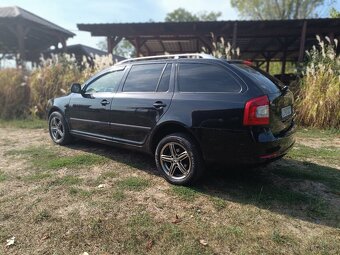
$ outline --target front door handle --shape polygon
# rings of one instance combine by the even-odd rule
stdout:
[[[107,99],[105,99],[101,101],[101,104],[104,106],[108,105],[106,104],[110,104],[110,103]]]
[[[166,106],[166,104],[165,104],[161,101],[156,101],[153,105],[155,108],[160,109]]]

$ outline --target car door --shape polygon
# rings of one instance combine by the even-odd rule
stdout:
[[[69,105],[68,114],[71,132],[86,135],[101,137],[110,137],[109,122],[109,114],[113,98],[122,78],[124,74],[124,69],[118,69],[105,72],[97,76],[84,86],[81,94],[76,94],[72,95]]]
[[[116,94],[111,107],[110,122],[110,129],[113,135],[113,139],[123,142],[139,145],[143,144],[151,130],[169,107],[173,93],[173,86],[169,85],[173,83],[172,63],[149,63],[147,64],[136,64],[131,67],[128,73],[124,83]]]

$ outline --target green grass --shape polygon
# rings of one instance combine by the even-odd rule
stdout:
[[[24,181],[36,182],[41,181],[45,179],[51,178],[53,175],[51,173],[41,172],[37,172],[39,173],[34,173],[23,177],[20,179],[26,180]]]
[[[299,129],[296,134],[298,137],[305,138],[316,138],[327,139],[331,139],[335,136],[340,136],[340,130],[336,129],[332,129],[324,130],[313,128],[299,128]]]
[[[50,148],[39,146],[41,147],[31,147],[21,150],[11,150],[5,153],[5,155],[23,156],[27,157],[34,167],[41,169],[47,170],[63,168],[67,167],[68,168],[76,168],[80,167],[87,166],[104,163],[108,161],[106,157],[94,154],[82,154],[71,156],[61,156],[55,151]]]
[[[116,172],[112,171],[107,171],[109,172],[105,172],[100,175],[100,179],[104,180],[107,179],[112,179],[117,177],[118,175]]]
[[[275,243],[280,244],[295,243],[295,241],[290,237],[282,234],[277,230],[275,228],[274,232],[273,230],[272,239]]]
[[[68,168],[73,168],[85,166],[88,166],[96,164],[104,163],[108,160],[105,157],[93,154],[79,154],[81,155],[69,156],[57,157],[48,161],[49,162],[45,162],[45,167],[49,169],[55,169],[67,167]]]
[[[224,199],[217,197],[211,197],[211,200],[216,210],[223,210],[226,206],[227,203],[226,202]]]
[[[191,201],[192,201],[198,196],[199,192],[192,188],[183,186],[172,186],[171,189],[172,193],[177,196],[184,200]]]
[[[300,144],[298,144],[294,146],[294,147],[288,154],[289,159],[290,158],[302,160],[301,159],[315,158],[318,159],[322,159],[330,161],[336,161],[333,163],[339,162],[340,160],[340,149],[331,146],[324,148],[314,148]]]
[[[69,186],[81,184],[83,180],[77,176],[67,175],[56,179],[49,184],[54,185],[58,185]]]
[[[89,197],[95,192],[93,192],[79,188],[74,187],[70,187],[69,192],[70,195],[75,196],[85,197]]]
[[[39,129],[43,128],[47,129],[48,127],[48,125],[47,120],[39,119],[26,119],[8,120],[4,120],[0,119],[0,128],[12,128],[31,129]]]
[[[124,240],[124,246],[126,247],[129,254],[148,254],[153,249],[157,249],[158,254],[215,254],[209,246],[205,247],[199,244],[198,236],[196,236],[195,230],[188,230],[181,226],[163,222],[161,223],[155,221],[151,215],[143,210],[143,211],[136,214],[130,217],[127,223],[127,228],[126,228],[129,238]]]
[[[150,181],[144,179],[139,177],[129,177],[125,179],[123,179],[117,182],[118,187],[119,187],[126,190],[135,191],[140,191],[144,190],[150,186]]]
[[[35,223],[40,223],[38,222],[46,221],[52,218],[51,214],[45,209],[41,211],[35,216]]]
[[[0,182],[2,182],[6,180],[7,179],[7,175],[2,171],[0,169]]]
[[[322,183],[333,189],[338,192],[340,192],[340,170],[329,167],[323,166],[308,162],[303,162],[303,165],[299,167],[289,166],[280,166],[272,170],[272,172],[280,176],[303,181],[304,180],[308,180]]]
[[[112,192],[112,196],[113,200],[115,200],[117,202],[123,201],[126,197],[125,193],[121,190],[114,190],[116,191]]]

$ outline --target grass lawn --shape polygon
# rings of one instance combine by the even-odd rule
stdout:
[[[181,187],[168,184],[157,173],[153,160],[145,155],[84,141],[65,147],[53,145],[48,136],[46,121],[0,121],[0,254],[82,254],[86,251],[90,254],[340,254],[340,132],[301,129],[297,134],[297,144],[285,158],[266,167],[255,169],[242,169],[208,170],[202,181],[193,187]],[[15,244],[6,248],[6,240],[14,236]]]

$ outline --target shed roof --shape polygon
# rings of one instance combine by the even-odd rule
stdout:
[[[164,52],[173,53],[182,53],[201,52],[203,47],[212,50],[212,39],[211,32],[218,38],[223,37],[226,42],[229,42],[236,47],[240,48],[241,58],[252,59],[281,59],[285,54],[287,59],[295,60],[299,57],[300,44],[300,40],[304,23],[307,22],[306,37],[305,44],[307,49],[317,42],[314,35],[340,37],[340,18],[336,19],[317,19],[295,20],[235,21],[188,22],[123,23],[99,24],[77,24],[80,30],[91,32],[91,36],[105,36],[114,38],[123,37],[127,39],[136,46],[139,46],[140,53],[144,55],[153,55],[164,54]]]
[[[75,34],[55,24],[36,15],[28,11],[17,6],[11,6],[9,7],[1,7],[0,10],[0,19],[4,18],[11,19],[19,19],[19,18],[36,23],[54,30],[64,33],[72,38]]]
[[[22,58],[25,60],[38,60],[41,52],[47,49],[52,45],[57,45],[59,42],[66,46],[66,41],[69,37],[73,37],[75,34],[61,27],[17,6],[12,6],[10,7],[0,7],[0,53],[10,53],[15,54],[20,53]]]

